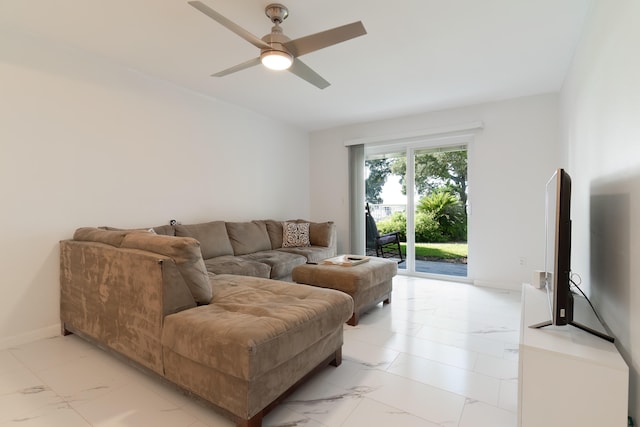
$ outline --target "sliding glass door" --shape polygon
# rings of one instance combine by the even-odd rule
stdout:
[[[400,149],[397,143],[392,147],[377,146],[365,148],[365,188],[367,207],[379,236],[383,237],[396,234],[400,241],[402,256],[395,256],[391,247],[382,254],[398,261],[400,270],[409,273],[463,277],[467,277],[467,215],[468,193],[467,154],[465,139],[450,138],[445,140],[408,144]],[[380,256],[380,248],[374,247],[371,232],[367,244],[368,254]]]

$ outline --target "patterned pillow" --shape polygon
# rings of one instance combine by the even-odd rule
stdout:
[[[310,223],[283,222],[283,242],[282,247],[297,247],[310,246],[309,231]]]

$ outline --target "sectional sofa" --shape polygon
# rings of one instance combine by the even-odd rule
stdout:
[[[314,263],[336,255],[336,232],[334,222],[312,222],[298,219],[286,221],[262,220],[239,222],[214,221],[205,223],[186,225],[177,224],[171,228],[176,236],[194,238],[200,242],[202,254],[207,270],[217,274],[228,273],[290,281],[293,267],[310,262]],[[165,227],[159,229],[171,235],[171,230]]]
[[[181,226],[164,226],[146,230],[119,230],[107,228],[79,228],[72,239],[60,242],[60,314],[63,333],[75,333],[101,347],[125,357],[143,369],[161,376],[188,392],[203,399],[241,426],[260,426],[264,415],[304,379],[328,364],[340,365],[344,323],[353,313],[353,301],[350,296],[339,291],[274,280],[289,277],[293,266],[335,254],[335,230],[332,223],[251,221],[243,223],[216,222]],[[284,231],[287,226],[293,229],[293,235]]]

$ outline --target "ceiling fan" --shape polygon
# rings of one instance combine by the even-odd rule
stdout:
[[[321,89],[327,88],[331,84],[297,58],[298,57],[332,45],[340,43],[365,34],[366,31],[361,21],[356,22],[292,40],[284,34],[280,25],[289,15],[288,9],[282,4],[270,4],[266,6],[265,13],[274,25],[270,33],[260,39],[238,25],[223,16],[200,1],[188,1],[189,4],[260,49],[260,56],[214,74],[212,76],[221,77],[262,63],[268,68],[278,70],[288,70],[299,77]]]

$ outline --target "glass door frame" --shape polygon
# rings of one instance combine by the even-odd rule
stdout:
[[[388,143],[365,144],[365,159],[370,155],[377,155],[404,152],[406,159],[406,173],[405,178],[407,203],[406,214],[407,225],[406,236],[406,269],[399,269],[398,273],[412,276],[444,278],[451,278],[463,282],[471,281],[468,272],[466,277],[460,276],[446,276],[430,273],[416,272],[415,245],[415,156],[416,151],[444,149],[455,147],[465,147],[467,151],[467,169],[470,168],[469,150],[474,134],[464,134],[458,135],[426,137],[405,141],[395,141]],[[467,222],[467,242],[470,246],[470,205],[471,197],[468,193],[467,206],[468,211]]]

